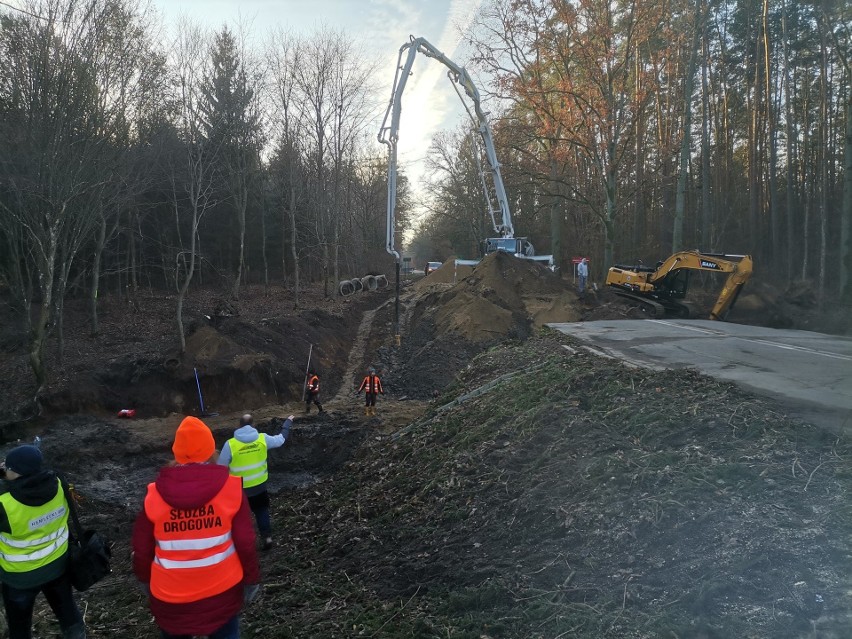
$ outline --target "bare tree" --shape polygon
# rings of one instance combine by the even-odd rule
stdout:
[[[184,302],[196,268],[198,231],[203,218],[215,204],[215,179],[219,148],[216,141],[210,140],[205,134],[203,81],[205,74],[206,53],[208,49],[207,38],[199,27],[185,21],[179,25],[177,41],[175,45],[176,101],[180,108],[178,116],[177,127],[183,145],[182,156],[178,158],[171,171],[172,199],[176,223],[179,229],[185,213],[189,216],[189,247],[183,247],[176,257],[175,268],[175,282],[178,293],[176,308],[176,322],[181,354],[185,351],[186,345],[183,322],[183,310]]]
[[[75,260],[99,221],[115,176],[114,165],[122,150],[116,136],[123,124],[116,90],[126,69],[117,63],[124,51],[114,29],[116,22],[131,20],[136,7],[103,0],[31,0],[22,17],[4,17],[0,42],[0,65],[4,70],[0,87],[4,160],[0,164],[2,191],[0,198],[2,234],[9,251],[18,258],[15,294],[29,332],[30,362],[39,392],[47,380],[48,367],[45,361],[45,341],[58,324],[61,345],[62,304]],[[31,315],[31,305],[36,303],[35,316]]]
[[[271,119],[276,125],[279,144],[279,164],[283,164],[284,200],[287,204],[282,209],[282,272],[286,277],[287,269],[287,253],[283,248],[289,245],[293,268],[294,290],[294,304],[298,308],[300,286],[299,259],[297,241],[297,216],[296,207],[301,193],[301,150],[302,124],[299,116],[295,97],[297,88],[295,70],[300,63],[300,54],[298,40],[291,35],[279,30],[273,36],[269,46],[268,60],[274,88],[272,102],[273,115]],[[290,243],[287,242],[286,233],[287,228],[290,233]]]

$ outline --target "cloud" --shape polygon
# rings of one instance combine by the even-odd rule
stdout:
[[[418,56],[413,67],[413,76],[409,79],[403,98],[403,112],[401,118],[399,136],[399,153],[400,163],[415,181],[421,179],[425,172],[424,160],[433,136],[440,130],[453,127],[460,116],[467,117],[456,93],[447,77],[447,67],[425,56]],[[483,0],[446,0],[442,2],[431,0],[430,7],[439,19],[434,22],[435,33],[422,32],[413,34],[424,38],[459,66],[463,66],[464,60],[456,59],[464,33],[468,30]],[[374,0],[398,6],[406,4],[405,0]],[[407,38],[399,43],[401,47]]]

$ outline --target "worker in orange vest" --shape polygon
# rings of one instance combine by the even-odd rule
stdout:
[[[227,639],[239,639],[239,615],[243,605],[254,599],[259,589],[259,571],[251,513],[240,477],[230,475],[227,467],[216,464],[216,450],[211,430],[200,420],[192,416],[182,419],[172,448],[176,462],[162,469],[153,483],[149,484],[143,507],[135,522],[132,537],[134,573],[149,596],[149,606],[164,639],[191,636],[203,636]]]
[[[384,395],[382,384],[380,378],[373,367],[370,367],[357,392],[365,391],[365,416],[376,416],[376,399],[378,394]]]
[[[323,413],[323,408],[319,400],[320,384],[320,379],[313,369],[310,369],[306,387],[305,402],[306,402],[305,413],[310,413],[310,407],[312,403],[316,405],[319,413]]]

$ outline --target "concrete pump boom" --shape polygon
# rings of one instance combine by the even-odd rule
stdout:
[[[460,85],[473,104],[479,131],[484,147],[492,178],[499,211],[499,223],[489,193],[485,193],[494,230],[503,238],[514,238],[514,230],[508,201],[497,158],[491,130],[485,113],[482,109],[479,92],[466,70],[452,61],[425,39],[411,36],[410,41],[404,44],[400,49],[391,98],[377,139],[389,148],[386,250],[399,262],[401,257],[395,247],[395,225],[397,182],[397,148],[401,111],[401,99],[415,59],[418,53],[437,60],[449,69],[447,75],[456,85]],[[408,52],[404,64],[402,59]]]

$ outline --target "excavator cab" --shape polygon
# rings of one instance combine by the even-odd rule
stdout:
[[[689,286],[691,271],[684,269],[670,271],[662,280],[656,282],[655,291],[659,297],[670,300],[675,299],[685,299]]]

